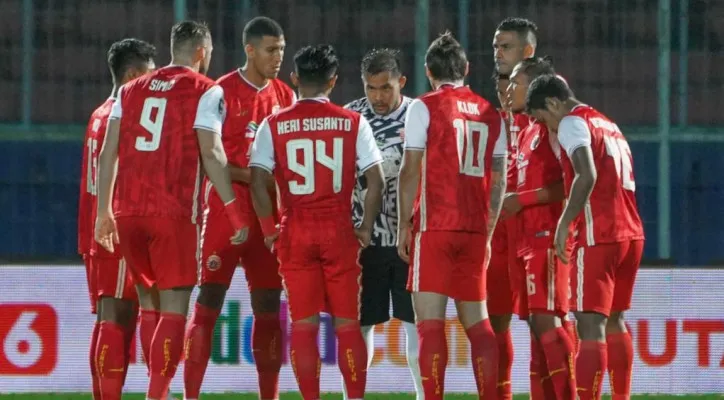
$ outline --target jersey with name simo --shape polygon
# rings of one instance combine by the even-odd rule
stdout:
[[[560,121],[558,132],[558,139],[562,148],[561,157],[563,165],[565,189],[568,195],[575,175],[570,158],[576,149],[590,145],[597,174],[597,179],[589,199],[586,203],[583,210],[574,223],[574,236],[578,236],[578,242],[592,247],[598,243],[608,243],[632,240],[639,240],[644,238],[643,226],[638,212],[635,194],[636,189],[633,168],[633,159],[628,143],[617,125],[592,107],[585,105],[580,105],[573,108],[569,114]]]
[[[252,148],[250,166],[262,168],[274,174],[277,186],[282,226],[291,215],[307,215],[316,218],[343,219],[352,224],[351,215],[352,192],[356,182],[357,169],[363,172],[382,161],[368,122],[357,113],[331,103],[325,98],[312,98],[298,101],[292,106],[268,117],[260,126]]]
[[[375,222],[371,240],[371,245],[375,246],[392,247],[396,246],[397,234],[397,193],[399,169],[402,162],[404,121],[408,106],[412,101],[410,97],[402,96],[400,105],[387,115],[378,115],[374,111],[366,97],[354,101],[346,105],[345,108],[358,112],[368,121],[373,131],[375,140],[383,158],[382,164],[386,183],[380,212]],[[360,224],[363,216],[363,205],[367,190],[366,178],[360,173],[353,195],[353,219],[356,224]]]
[[[180,66],[168,66],[122,86],[112,110],[111,117],[120,119],[119,159],[114,201],[114,208],[116,216],[150,216],[180,218],[189,218],[196,223],[200,222],[201,186],[202,169],[196,128],[200,128],[220,135],[225,112],[223,90],[210,79],[186,67]]]
[[[109,98],[92,113],[87,126],[85,135],[83,159],[81,169],[80,190],[78,214],[78,254],[91,254],[95,243],[94,236],[94,226],[96,214],[97,176],[98,157],[103,144],[108,119],[113,103],[113,98]]]
[[[499,113],[490,103],[464,86],[444,85],[437,90],[424,95],[412,102],[408,110],[405,127],[405,151],[424,151],[420,183],[413,214],[414,230],[420,232],[429,230],[486,233],[486,228],[491,191],[492,158],[507,156],[507,141],[504,124]]]

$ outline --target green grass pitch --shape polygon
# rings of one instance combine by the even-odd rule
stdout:
[[[91,394],[73,393],[64,393],[62,394],[0,394],[0,400],[92,400]],[[633,395],[631,400],[720,400],[724,399],[724,394],[710,394],[708,395],[684,395],[680,396],[666,395]],[[257,395],[253,393],[231,393],[229,394],[204,394],[202,398],[212,400],[257,400]],[[414,400],[415,396],[411,394],[391,393],[373,393],[365,395],[365,400]],[[457,400],[475,400],[478,396],[466,394],[451,394],[444,397]],[[322,400],[337,400],[342,399],[342,395],[339,393],[322,394]],[[283,393],[280,400],[299,400],[302,398],[296,393]],[[144,394],[128,394],[123,396],[124,400],[144,400]],[[524,394],[514,396],[514,400],[526,400],[530,397]],[[174,398],[181,398],[180,394],[176,394]],[[605,399],[610,399],[610,396],[604,396]]]

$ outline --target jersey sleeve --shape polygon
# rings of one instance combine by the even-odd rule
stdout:
[[[125,86],[121,86],[117,93],[114,101],[109,115],[109,119],[120,119],[122,116],[122,92]]]
[[[506,126],[504,121],[501,117],[500,126],[500,131],[499,136],[495,143],[493,151],[493,157],[499,157],[506,156],[508,148]]]
[[[368,121],[364,117],[360,116],[358,132],[356,144],[357,166],[361,172],[364,172],[371,167],[382,162],[382,156],[375,139],[373,131]]]
[[[410,104],[408,108],[405,120],[404,137],[404,148],[414,150],[425,150],[426,146],[428,129],[430,122],[430,117],[429,110],[425,104],[419,99],[415,99]]]
[[[558,131],[558,138],[562,148],[564,149],[569,156],[571,156],[575,150],[582,146],[591,146],[591,134],[587,123],[582,117],[568,115],[560,121]]]
[[[214,85],[205,92],[200,98],[193,127],[194,129],[198,128],[208,130],[220,135],[222,134],[222,128],[226,112],[223,89],[218,85]]]
[[[270,126],[268,120],[265,118],[258,127],[251,149],[251,155],[249,165],[251,167],[258,167],[266,170],[271,173],[275,167],[274,154],[274,149],[272,139]]]

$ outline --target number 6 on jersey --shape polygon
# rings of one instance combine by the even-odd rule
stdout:
[[[456,131],[457,141],[458,156],[460,168],[460,173],[469,176],[480,177],[484,177],[485,154],[488,138],[489,130],[486,124],[480,122],[458,119],[453,120],[453,125]]]

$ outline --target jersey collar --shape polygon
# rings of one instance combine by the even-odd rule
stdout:
[[[297,102],[309,102],[322,103],[326,103],[330,102],[329,98],[320,96],[320,97],[298,99]]]
[[[267,80],[266,84],[264,86],[260,87],[256,85],[250,81],[244,76],[242,68],[238,68],[237,70],[238,74],[240,77],[246,84],[255,89],[259,92],[269,86],[271,80]]]

